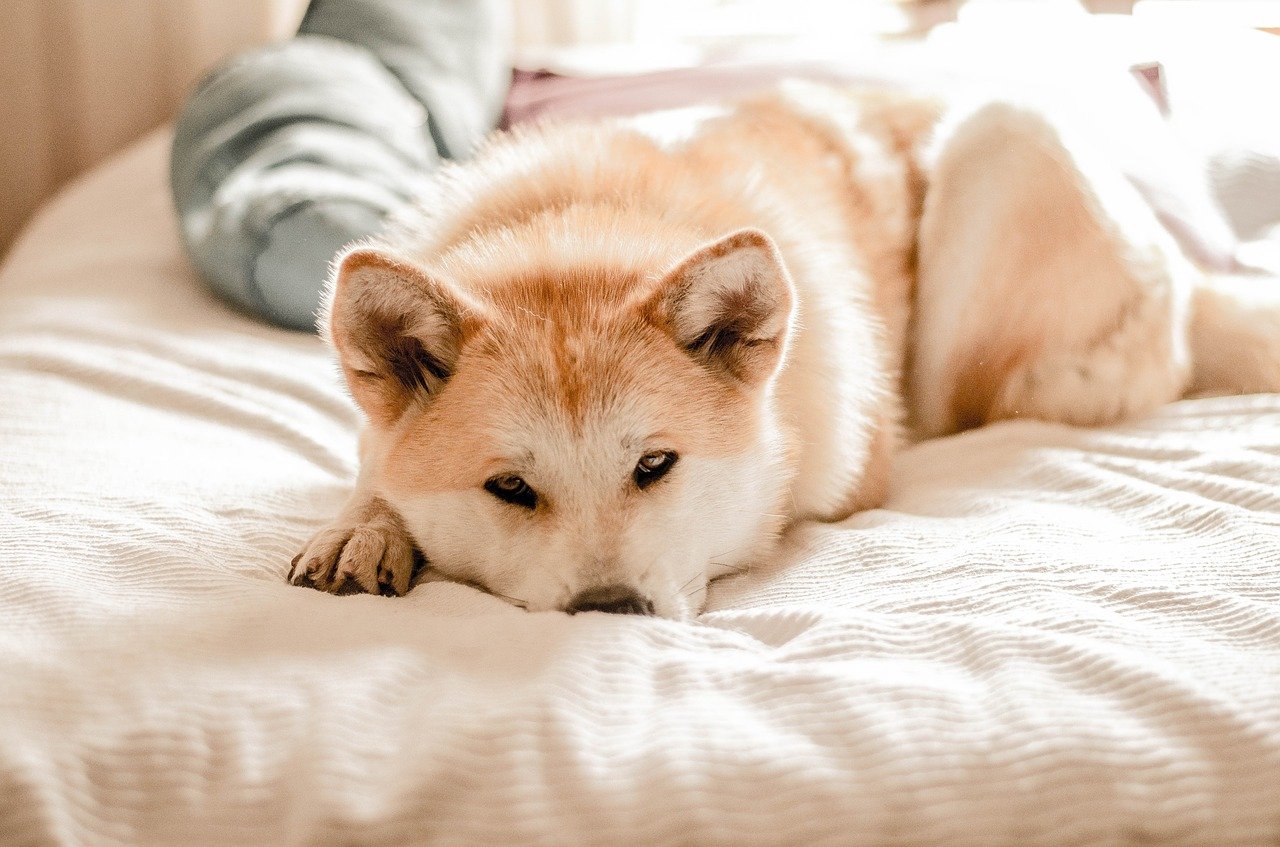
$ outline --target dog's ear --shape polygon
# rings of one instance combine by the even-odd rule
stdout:
[[[794,301],[792,283],[775,245],[765,233],[755,229],[742,229],[699,248],[668,271],[641,310],[650,321],[666,330],[693,358],[709,368],[748,385],[757,385],[768,379],[778,367],[785,345]]]
[[[356,402],[373,421],[386,425],[397,419],[414,399],[440,392],[455,370],[465,332],[480,320],[478,307],[462,292],[411,263],[365,247],[346,253],[336,267],[326,328]]]

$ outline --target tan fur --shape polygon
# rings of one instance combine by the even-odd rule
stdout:
[[[1191,393],[1258,393],[1275,391],[1280,382],[1280,286],[1274,278],[1263,276],[1238,276],[1207,280],[1195,290],[1190,338],[1195,357]]]
[[[879,507],[889,498],[893,461],[898,447],[900,426],[895,409],[888,407],[876,425],[871,438],[863,471],[858,484],[849,490],[847,501],[839,505],[837,513],[847,515]]]
[[[641,593],[664,616],[690,615],[702,605],[707,581],[766,556],[779,532],[795,520],[838,520],[889,498],[894,451],[901,441],[1022,415],[1080,424],[1108,424],[1179,396],[1192,378],[1191,343],[1202,362],[1196,382],[1227,382],[1220,346],[1234,340],[1254,346],[1257,362],[1241,387],[1280,387],[1280,352],[1249,333],[1271,306],[1246,306],[1234,294],[1197,294],[1198,276],[1120,176],[1098,162],[1085,143],[1037,109],[1000,102],[968,107],[898,94],[794,84],[663,133],[663,118],[536,127],[497,137],[470,163],[445,168],[415,209],[339,262],[325,325],[356,400],[367,414],[360,480],[348,510],[309,545],[292,577],[336,591],[347,574],[364,588],[407,585],[404,556],[396,555],[386,579],[355,559],[374,557],[365,530],[396,532],[383,509],[403,517],[396,549],[410,536],[437,569],[531,609],[572,608],[574,597],[621,585]],[[527,482],[533,500],[507,503],[486,488],[494,479]],[[679,457],[661,481],[641,487],[642,458]],[[365,538],[346,553],[337,540]]]

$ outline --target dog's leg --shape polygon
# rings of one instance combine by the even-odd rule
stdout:
[[[337,518],[313,537],[294,561],[288,580],[337,594],[352,583],[367,592],[402,595],[408,592],[416,560],[415,544],[400,514],[376,493],[374,468],[381,466],[383,439],[410,405],[424,401],[440,388],[452,371],[460,344],[461,316],[466,307],[452,287],[425,276],[421,269],[375,249],[361,248],[343,254],[328,295],[321,324],[336,352],[353,397],[368,419],[360,440],[360,474],[354,493]]]
[[[309,585],[323,591],[338,593],[355,587],[366,592],[401,596],[408,592],[416,561],[415,545],[400,516],[386,502],[369,491],[362,474],[350,499],[336,518],[310,538],[293,561],[287,580],[296,585]],[[362,471],[368,459],[367,439],[362,439]]]
[[[996,420],[1024,416],[1081,425],[1100,425],[1145,412],[1179,397],[1188,382],[1187,321],[1195,273],[1134,190],[1113,170],[1035,111],[1007,104],[988,104],[940,131],[931,162],[919,242],[919,273],[908,388],[914,423],[922,435],[938,435]]]

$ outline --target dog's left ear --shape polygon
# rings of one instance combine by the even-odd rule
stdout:
[[[775,244],[763,231],[743,228],[696,250],[668,271],[642,309],[648,320],[668,331],[693,358],[709,368],[748,385],[757,385],[770,378],[780,363],[792,314],[793,286]]]

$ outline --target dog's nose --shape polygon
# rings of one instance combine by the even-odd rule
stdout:
[[[565,610],[571,615],[580,612],[597,611],[618,614],[654,615],[653,601],[627,586],[621,584],[587,589],[581,592],[570,601]]]

